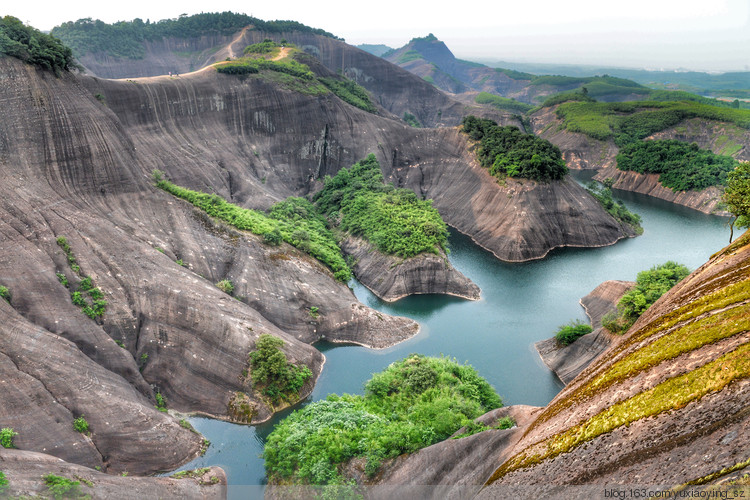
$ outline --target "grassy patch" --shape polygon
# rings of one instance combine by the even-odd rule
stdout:
[[[589,325],[584,323],[579,320],[575,320],[565,325],[559,327],[555,335],[556,338],[561,344],[566,346],[571,344],[584,335],[592,332],[593,328]]]
[[[385,182],[375,155],[370,155],[348,169],[342,169],[332,178],[325,178],[325,187],[313,197],[318,209],[343,230],[363,237],[375,245],[381,252],[406,258],[425,252],[436,253],[447,246],[447,227],[430,200],[419,200],[414,192],[406,189],[398,189]]]
[[[322,77],[318,79],[322,84],[345,102],[370,113],[376,113],[377,109],[371,101],[368,92],[354,81],[346,79],[340,80],[333,78]]]
[[[58,500],[68,497],[77,498],[81,496],[80,487],[80,481],[76,481],[63,477],[52,474],[43,475],[44,482],[48,489],[51,496]]]
[[[65,237],[61,236],[55,240],[66,255],[67,261],[71,269],[81,280],[75,288],[69,286],[70,284],[64,274],[59,272],[55,274],[62,285],[69,288],[72,303],[81,308],[82,312],[90,318],[94,320],[101,319],[106,310],[108,303],[104,298],[102,291],[94,285],[91,277],[84,275],[81,270],[76,258],[72,250]]]
[[[671,410],[678,409],[710,393],[720,391],[733,381],[750,377],[750,344],[744,344],[714,361],[690,372],[667,380],[647,391],[643,392],[610,407],[598,414],[560,434],[555,435],[536,446],[537,453],[523,452],[510,460],[494,473],[488,482],[492,482],[511,471],[538,463],[567,452],[585,442],[641,419],[656,415]]]
[[[7,427],[0,429],[0,445],[4,448],[14,448],[13,439],[19,434],[12,428]]]
[[[659,181],[662,185],[676,191],[694,190],[698,191],[714,185],[726,185],[728,171],[733,171],[737,163],[734,159],[728,156],[716,155],[712,151],[699,148],[696,143],[690,144],[675,140],[651,140],[631,142],[623,146],[617,156],[617,168],[624,171],[634,171],[640,173],[660,173]]]
[[[340,466],[357,456],[366,459],[365,473],[374,477],[384,459],[412,452],[446,438],[484,413],[501,405],[501,401],[490,385],[469,366],[459,364],[447,358],[430,358],[414,354],[392,364],[384,371],[375,375],[365,384],[365,396],[343,395],[330,395],[326,400],[313,403],[293,413],[278,425],[268,437],[264,452],[267,473],[271,480],[284,483],[321,484],[345,484],[348,480],[342,476]]]

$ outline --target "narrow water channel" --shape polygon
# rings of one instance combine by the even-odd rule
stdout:
[[[644,235],[602,249],[556,249],[546,259],[520,264],[503,263],[453,229],[450,236],[450,262],[482,289],[481,301],[471,301],[436,295],[412,296],[391,304],[381,301],[358,283],[353,283],[354,292],[362,303],[388,314],[407,316],[419,322],[422,330],[416,337],[391,348],[377,351],[355,346],[340,346],[324,343],[315,345],[327,356],[325,368],[312,395],[304,403],[325,398],[328,393],[361,393],[365,381],[392,362],[414,352],[429,355],[446,355],[471,364],[494,386],[506,404],[546,405],[564,386],[542,363],[533,347],[535,342],[552,336],[558,326],[574,319],[587,319],[578,300],[602,282],[609,279],[634,280],[638,272],[669,260],[685,264],[692,270],[704,263],[712,254],[728,243],[729,232],[724,218],[707,215],[641,195],[617,191],[615,196],[643,218]],[[261,496],[265,475],[261,455],[265,438],[289,410],[269,423],[254,427],[236,425],[204,418],[190,418],[191,423],[213,443],[205,455],[184,466],[181,470],[216,465],[223,467],[228,476],[230,498]]]

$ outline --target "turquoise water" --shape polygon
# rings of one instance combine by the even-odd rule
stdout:
[[[725,219],[704,214],[640,195],[617,191],[616,195],[643,218],[644,235],[608,247],[595,249],[558,249],[543,260],[520,264],[502,263],[455,230],[450,233],[451,263],[482,289],[481,301],[470,301],[438,295],[411,296],[391,304],[381,301],[358,283],[353,283],[354,292],[362,303],[389,314],[407,316],[419,322],[422,328],[418,336],[391,348],[377,351],[355,346],[344,346],[321,343],[316,345],[327,357],[326,365],[314,391],[306,402],[322,399],[329,393],[361,393],[363,384],[372,374],[412,352],[430,355],[446,355],[471,364],[494,386],[506,404],[546,405],[564,386],[542,363],[533,347],[534,342],[551,337],[558,326],[573,319],[587,319],[578,301],[603,281],[611,279],[634,280],[638,272],[669,260],[675,260],[694,270],[728,242],[729,233]],[[263,461],[260,457],[264,440],[283,413],[270,423],[255,427],[235,425],[203,418],[190,418],[191,423],[213,443],[206,455],[186,465],[182,470],[218,464],[227,472],[230,485],[261,485],[264,481]],[[256,486],[248,490],[230,489],[231,496],[254,496],[263,492]]]

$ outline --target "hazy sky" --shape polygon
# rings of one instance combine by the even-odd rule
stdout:
[[[186,14],[226,11],[245,13],[265,20],[290,19],[334,33],[352,44],[383,43],[397,48],[412,38],[433,33],[447,44],[457,57],[467,58],[478,57],[510,61],[572,63],[665,69],[685,68],[711,71],[750,70],[750,0],[630,0],[618,2],[603,0],[503,0],[456,3],[450,8],[442,8],[443,3],[384,0],[365,3],[339,0],[327,1],[293,0],[253,2],[234,0],[187,0],[172,2],[137,0],[115,1],[89,0],[57,1],[1,0],[0,14],[15,16],[39,29],[47,30],[63,22],[88,17],[109,22],[139,18],[154,21]]]

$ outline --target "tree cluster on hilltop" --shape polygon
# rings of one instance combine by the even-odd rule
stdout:
[[[5,16],[0,21],[0,55],[5,55],[17,58],[44,69],[53,70],[58,76],[61,71],[66,71],[76,67],[71,49],[52,36],[45,34],[34,28],[23,24],[19,19],[11,16]]]
[[[295,21],[264,21],[248,15],[229,12],[220,13],[203,13],[190,16],[184,15],[174,19],[166,19],[154,22],[137,18],[131,21],[122,21],[110,24],[88,18],[67,22],[55,28],[50,32],[71,47],[77,55],[103,52],[115,57],[134,59],[144,58],[145,53],[144,41],[159,39],[165,37],[190,38],[208,35],[230,35],[249,25],[262,32],[281,32],[296,31],[307,32],[333,38],[338,38],[322,29],[312,28]]]

